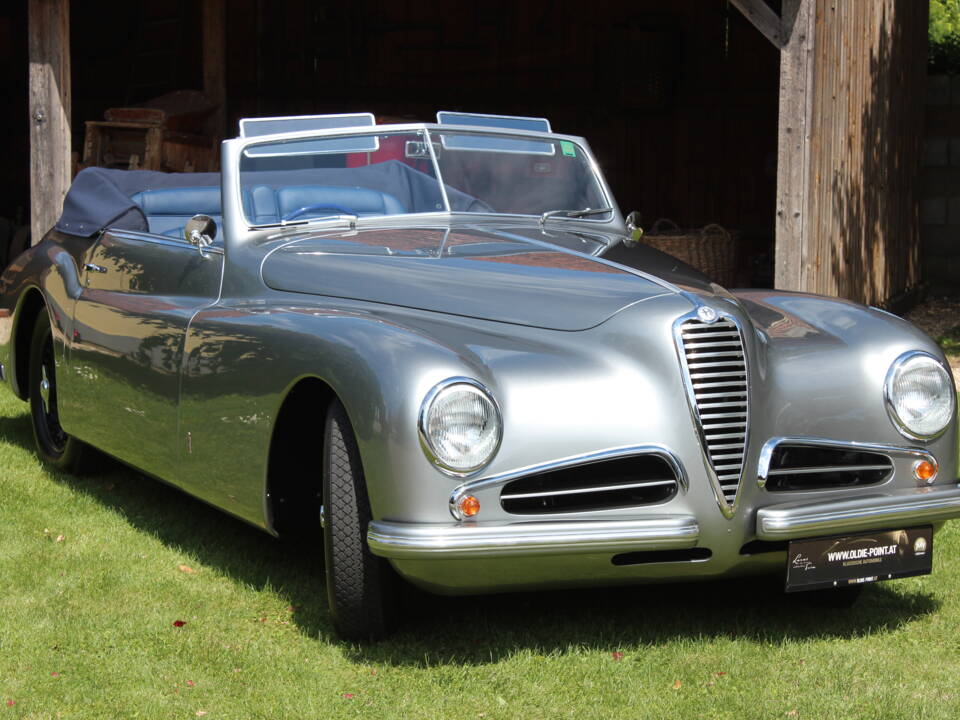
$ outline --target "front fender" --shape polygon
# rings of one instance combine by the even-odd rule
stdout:
[[[417,330],[363,311],[336,306],[258,305],[215,307],[199,312],[192,321],[186,339],[181,397],[180,438],[184,453],[177,485],[258,525],[267,526],[264,510],[269,452],[274,425],[287,393],[301,378],[316,377],[328,385],[345,405],[360,447],[375,517],[390,517],[388,509],[416,501],[407,487],[390,479],[414,466],[421,473],[436,474],[418,448],[415,419],[420,401],[434,384],[453,375],[470,375],[483,381],[487,374],[466,355]],[[316,466],[302,471],[320,474],[320,445],[324,419],[319,410],[315,422],[318,449]]]
[[[739,291],[736,296],[751,317],[760,337],[758,371],[753,379],[753,420],[780,436],[805,436],[926,448],[941,462],[941,477],[955,483],[957,450],[956,413],[949,427],[938,439],[925,443],[903,437],[892,422],[885,407],[884,382],[891,364],[904,352],[915,350],[926,351],[947,365],[941,350],[927,335],[908,322],[889,313],[841,299],[795,293],[760,291]]]

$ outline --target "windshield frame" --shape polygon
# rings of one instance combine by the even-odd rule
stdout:
[[[432,142],[441,140],[430,133],[447,133],[481,135],[500,135],[506,137],[554,142],[572,142],[583,151],[586,165],[596,181],[606,207],[613,209],[608,219],[581,218],[557,216],[549,220],[564,223],[584,223],[599,229],[604,227],[619,233],[624,232],[624,221],[610,189],[588,144],[582,137],[555,133],[449,124],[423,123],[407,123],[362,127],[334,128],[319,131],[315,130],[240,138],[224,141],[223,189],[230,192],[233,207],[238,220],[232,227],[252,232],[267,229],[298,228],[302,230],[305,225],[336,228],[375,227],[381,225],[406,225],[440,217],[455,219],[466,218],[481,222],[499,219],[540,222],[541,213],[468,212],[451,210],[439,162]],[[259,225],[251,223],[243,210],[241,199],[242,191],[240,164],[247,148],[265,144],[356,135],[423,132],[430,159],[443,199],[444,210],[363,217],[341,215],[314,218],[304,221]]]

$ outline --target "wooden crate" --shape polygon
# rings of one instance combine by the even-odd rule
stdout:
[[[218,169],[212,142],[207,136],[196,134],[170,131],[153,122],[87,121],[82,165],[128,169],[142,169],[178,172],[204,172]]]

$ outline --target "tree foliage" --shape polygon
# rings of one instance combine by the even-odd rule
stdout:
[[[929,63],[931,72],[937,72],[960,73],[960,0],[930,0],[930,15],[928,28],[929,46]]]

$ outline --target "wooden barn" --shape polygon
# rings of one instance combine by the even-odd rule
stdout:
[[[541,0],[452,3],[433,0],[358,0],[348,3],[325,0],[142,0],[14,0],[0,9],[0,52],[7,111],[0,120],[10,148],[0,173],[0,217],[30,227],[35,240],[52,224],[77,163],[103,160],[93,142],[110,130],[106,110],[137,106],[181,90],[202,90],[210,109],[189,133],[206,139],[195,146],[211,151],[223,137],[234,136],[239,117],[357,111],[429,121],[438,109],[547,116],[559,132],[584,135],[594,148],[624,212],[639,209],[647,226],[662,217],[688,229],[716,223],[739,234],[737,282],[838,295],[877,305],[898,306],[921,286],[917,189],[925,87],[927,3],[916,0],[606,0]],[[171,138],[147,127],[154,159]]]

